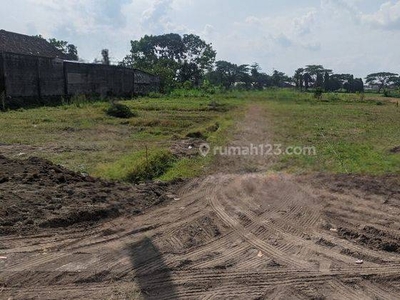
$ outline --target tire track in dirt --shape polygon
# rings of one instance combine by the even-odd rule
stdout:
[[[134,292],[138,299],[311,299],[335,298],[340,299],[395,299],[400,293],[399,273],[400,257],[398,252],[389,253],[369,248],[355,240],[345,239],[329,229],[345,226],[356,232],[362,231],[361,223],[377,230],[394,241],[400,233],[396,225],[388,227],[380,219],[390,210],[390,214],[385,221],[399,223],[400,208],[393,200],[384,205],[365,199],[365,192],[331,191],[325,186],[315,187],[301,177],[282,174],[263,174],[271,164],[271,160],[261,157],[227,158],[216,158],[217,174],[192,180],[175,192],[178,198],[168,204],[151,209],[144,214],[135,216],[125,215],[86,230],[66,230],[55,236],[48,234],[21,238],[17,236],[6,237],[4,241],[9,247],[0,251],[0,255],[8,256],[6,261],[0,261],[0,297],[19,299],[39,298],[44,299],[123,299]],[[270,140],[264,107],[260,104],[252,104],[233,137],[232,146],[244,143],[262,144]],[[364,258],[364,265],[355,264],[356,258]],[[248,173],[248,169],[261,171],[257,173]],[[377,197],[373,190],[368,196]]]

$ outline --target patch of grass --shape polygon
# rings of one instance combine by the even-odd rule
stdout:
[[[285,146],[316,146],[317,156],[280,156],[274,169],[292,172],[305,172],[316,171],[379,174],[400,172],[400,155],[389,151],[400,145],[400,135],[399,108],[391,100],[380,95],[366,94],[364,98],[357,94],[323,94],[321,100],[314,98],[312,93],[302,93],[291,90],[270,89],[265,91],[243,92],[234,91],[212,95],[189,97],[163,96],[159,98],[141,98],[119,102],[138,114],[136,118],[125,120],[108,117],[104,112],[110,105],[106,102],[94,102],[83,105],[67,104],[57,107],[46,107],[0,112],[0,144],[13,144],[16,150],[0,147],[2,154],[15,158],[23,151],[28,156],[37,156],[45,158],[74,170],[109,179],[134,181],[155,178],[170,180],[178,178],[189,178],[203,174],[213,162],[214,156],[178,159],[170,157],[169,149],[176,143],[194,134],[214,146],[223,146],[229,143],[233,127],[244,115],[247,103],[257,102],[266,107],[268,121],[271,125],[272,143],[279,143]],[[145,147],[150,148],[146,162]],[[385,105],[376,105],[379,100]],[[224,109],[209,109],[215,107]]]
[[[137,114],[133,113],[130,108],[126,105],[118,103],[113,103],[106,111],[106,113],[109,117],[110,116],[118,118],[124,118],[126,119],[131,118],[137,116]]]
[[[388,102],[381,106],[377,106],[375,101],[358,101],[359,95],[354,94],[346,95],[340,95],[340,99],[328,102],[314,101],[308,101],[305,95],[298,95],[294,91],[292,100],[285,92],[286,101],[281,101],[266,93],[265,95],[268,114],[272,124],[274,143],[281,143],[284,147],[293,146],[316,146],[317,156],[281,156],[275,166],[275,170],[285,170],[291,172],[307,172],[311,171],[345,173],[374,174],[400,173],[400,155],[390,153],[390,149],[400,145],[400,111],[395,104]],[[294,100],[296,94],[299,98]]]
[[[166,181],[170,181],[178,178],[183,179],[187,179],[196,177],[201,175],[209,161],[205,158],[201,157],[194,158],[184,158],[175,162],[169,170],[159,177],[160,180]]]
[[[121,180],[136,183],[157,178],[163,175],[167,170],[171,168],[176,159],[171,152],[165,149],[151,149],[137,152],[123,157],[111,164],[101,166],[100,168],[102,176],[108,179],[117,180]]]
[[[224,107],[224,111],[217,111],[209,110],[210,97],[195,97],[191,98],[164,96],[157,98],[141,98],[119,102],[135,112],[139,116],[129,119],[111,118],[104,113],[109,107],[109,103],[104,101],[90,102],[85,100],[66,103],[61,106],[14,110],[0,113],[0,144],[13,144],[11,148],[0,148],[1,153],[12,158],[18,158],[20,153],[25,153],[25,156],[36,156],[48,159],[75,171],[88,173],[95,176],[120,180],[127,180],[127,173],[121,161],[127,160],[131,166],[135,160],[142,160],[145,147],[152,149],[169,149],[174,143],[178,143],[192,132],[201,132],[205,139],[212,141],[222,140],[219,136],[225,139],[226,131],[234,122],[237,112],[243,110],[244,96],[232,98],[228,95],[218,94],[213,96]],[[186,176],[182,170],[184,164],[174,160],[171,168],[166,173]],[[199,161],[192,164],[192,169],[198,169],[195,164],[204,165],[204,161]],[[175,166],[179,169],[176,173],[172,171]],[[114,170],[107,168],[115,164]]]

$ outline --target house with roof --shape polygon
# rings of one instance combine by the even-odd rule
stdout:
[[[44,39],[0,30],[0,109],[7,107],[19,107],[29,105],[52,104],[63,97],[68,98],[75,95],[86,95],[92,97],[102,97],[111,95],[118,97],[130,97],[136,94],[146,94],[152,91],[159,92],[160,80],[157,76],[138,70],[116,66],[92,64],[70,61],[71,57],[63,53]]]
[[[44,39],[39,37],[25,35],[11,32],[3,30],[0,30],[0,53],[10,53],[23,55],[27,55],[57,59],[68,60],[71,58],[69,56],[63,53]]]

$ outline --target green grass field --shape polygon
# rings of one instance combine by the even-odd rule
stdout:
[[[390,149],[400,146],[400,108],[394,103],[378,95],[362,99],[362,95],[330,94],[324,95],[323,99],[317,100],[310,95],[283,91],[278,91],[267,96],[267,106],[274,133],[274,143],[278,143],[288,146],[316,146],[317,156],[281,156],[274,169],[292,172],[304,172],[315,171],[341,173],[374,174],[400,173],[400,153],[391,153]]]
[[[271,131],[272,142],[288,146],[316,146],[317,156],[281,156],[274,166],[274,170],[299,173],[318,171],[340,173],[375,174],[400,173],[400,154],[389,151],[400,145],[400,108],[395,104],[378,95],[365,97],[361,95],[326,94],[319,101],[311,95],[284,90],[273,90],[258,92],[236,92],[214,95],[178,94],[174,96],[157,98],[143,98],[120,102],[129,106],[139,116],[128,119],[111,118],[104,113],[110,104],[104,102],[75,104],[56,107],[47,107],[4,112],[0,112],[0,144],[18,144],[27,148],[26,155],[33,155],[45,158],[74,170],[109,179],[133,181],[158,178],[165,180],[194,177],[202,174],[208,165],[212,163],[212,157],[180,158],[173,157],[169,151],[171,146],[191,135],[198,135],[214,145],[227,145],[235,124],[240,121],[246,110],[246,105],[256,102],[265,106]],[[6,153],[16,158],[19,153]],[[213,102],[218,105],[209,106]]]
[[[186,178],[196,176],[201,173],[203,166],[209,162],[211,158],[204,158],[175,160],[162,155],[166,153],[172,145],[193,134],[201,134],[203,138],[216,144],[225,143],[228,130],[244,109],[245,96],[237,94],[185,97],[142,98],[121,102],[131,108],[139,116],[128,119],[120,119],[107,116],[105,111],[110,105],[104,102],[84,103],[54,107],[47,107],[4,112],[0,112],[0,144],[19,144],[27,148],[22,147],[22,152],[45,158],[79,172],[83,172],[109,179],[126,180],[132,178],[132,170],[143,168],[144,160],[152,159],[154,164],[169,164],[167,170],[156,171],[156,175],[168,180],[180,177]],[[18,157],[18,151],[10,155]],[[214,130],[217,123],[218,130]]]

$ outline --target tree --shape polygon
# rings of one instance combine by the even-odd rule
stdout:
[[[325,72],[324,77],[323,84],[324,86],[324,90],[327,92],[331,91],[331,82],[329,72]]]
[[[378,93],[380,93],[382,89],[386,89],[388,85],[395,82],[398,75],[398,74],[387,72],[378,72],[380,73],[375,73],[369,74],[366,78],[366,83],[372,85],[377,85],[379,86],[378,91]]]
[[[329,91],[331,91],[331,92],[340,90],[343,86],[342,80],[340,78],[340,74],[334,74],[329,77]]]
[[[210,82],[216,85],[221,85],[228,89],[232,87],[237,83],[242,82],[248,87],[251,85],[251,78],[249,74],[249,65],[238,65],[231,63],[227,61],[217,61],[215,64],[215,70],[209,73],[209,78]]]
[[[168,88],[176,82],[182,83],[190,80],[194,85],[199,85],[202,78],[207,71],[211,70],[215,59],[216,53],[213,49],[211,44],[208,44],[198,36],[192,34],[180,36],[181,35],[172,33],[158,36],[145,36],[139,40],[131,41],[131,52],[120,64],[126,66],[140,69],[154,73],[160,76],[162,80],[164,88]]]
[[[102,64],[106,65],[110,65],[109,49],[108,51],[108,49],[104,49],[101,51],[102,59]]]
[[[299,90],[303,91],[304,81],[304,68],[300,68],[296,70],[293,78],[295,82],[296,86],[296,88],[301,89]]]
[[[307,92],[310,86],[310,83],[314,82],[313,81],[313,80],[310,74],[308,72],[303,75],[305,84],[305,89]]]
[[[253,87],[260,90],[266,87],[271,86],[272,86],[271,78],[272,77],[264,73],[260,72],[261,69],[257,63],[254,63],[250,68],[251,78]]]
[[[68,55],[70,60],[78,60],[78,51],[76,46],[72,44],[70,44],[66,41],[60,40],[58,40],[54,38],[51,38],[47,41],[63,53],[67,55]],[[41,37],[41,35],[38,36]]]
[[[320,73],[324,73],[325,71],[324,67],[321,65],[307,65],[305,69],[306,72],[310,74],[310,76],[315,76]]]
[[[364,83],[362,79],[360,78],[356,78],[353,83],[353,92],[358,92],[363,93],[364,91]]]
[[[272,82],[273,86],[279,87],[283,87],[285,83],[285,82],[290,81],[290,79],[285,73],[274,70],[273,74],[272,75]]]
[[[323,87],[324,85],[324,74],[326,73],[331,74],[333,70],[327,69],[326,69],[321,65],[307,65],[305,69],[305,71],[308,75],[308,82],[309,84],[313,82],[315,83],[315,87]]]
[[[348,81],[343,84],[343,88],[345,89],[347,93],[351,93],[354,92],[354,76],[352,75],[347,75],[349,76],[347,80]]]
[[[322,88],[324,84],[324,77],[323,73],[317,73],[316,78],[316,82],[315,87],[320,88]]]

